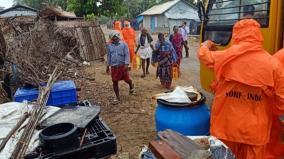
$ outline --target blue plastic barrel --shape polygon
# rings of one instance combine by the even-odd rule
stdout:
[[[155,115],[156,127],[157,132],[166,130],[167,129],[171,129],[180,133],[186,136],[202,136],[209,135],[210,131],[210,112],[208,107],[205,103],[205,98],[202,94],[202,98],[198,101],[190,104],[186,104],[170,103],[166,101],[161,100],[157,100],[157,106]]]

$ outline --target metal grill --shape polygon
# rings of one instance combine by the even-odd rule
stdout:
[[[207,12],[207,18],[206,24],[207,26],[222,25],[231,25],[231,26],[237,21],[241,19],[243,14],[250,13],[250,11],[244,11],[244,7],[249,6],[254,6],[255,10],[254,11],[254,19],[258,20],[260,23],[262,27],[266,27],[270,24],[269,23],[270,1],[268,0],[260,2],[256,2],[248,3],[248,0],[224,0],[222,1],[210,0]],[[223,3],[228,3],[223,7],[219,5],[217,8],[218,3],[219,4],[225,4]],[[217,23],[220,22],[219,24]]]

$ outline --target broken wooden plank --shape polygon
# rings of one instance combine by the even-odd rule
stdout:
[[[164,141],[158,140],[160,141],[151,141],[149,145],[149,148],[153,153],[157,159],[182,159],[180,155],[175,151]]]
[[[89,60],[87,61],[93,61],[95,60],[94,53],[93,45],[91,40],[91,36],[90,33],[89,28],[82,28],[84,37],[84,40],[88,56]]]
[[[178,133],[171,130],[166,130],[162,132],[159,132],[158,134],[159,138],[164,141],[168,143],[172,148],[182,156],[182,158],[186,158],[196,151],[197,150],[205,150],[207,151],[209,147],[208,146],[200,145],[196,143],[192,140]]]
[[[82,52],[80,52],[81,57],[85,59],[83,60],[89,61],[89,59],[86,48],[84,38],[82,31],[82,28],[76,28],[76,31],[79,39],[80,47],[82,47]]]
[[[94,32],[96,30],[92,27],[89,27],[89,30],[91,38],[92,44],[94,51],[94,57],[95,59],[99,59],[100,57],[99,53],[99,49],[97,48],[100,48],[96,45],[98,45],[98,39],[97,41],[96,36]]]

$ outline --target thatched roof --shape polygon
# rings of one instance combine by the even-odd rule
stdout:
[[[71,12],[64,11],[63,9],[52,6],[48,6],[46,7],[40,11],[40,16],[44,18],[51,17],[55,17],[60,19],[64,18],[62,19],[78,19],[81,17],[76,17],[75,13]]]

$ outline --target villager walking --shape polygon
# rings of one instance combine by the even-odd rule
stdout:
[[[182,35],[178,32],[178,26],[174,26],[173,31],[175,32],[170,36],[170,40],[174,48],[177,55],[177,64],[180,66],[182,58],[182,54],[183,44],[184,43]]]
[[[157,68],[156,77],[159,77],[161,84],[164,88],[170,89],[171,88],[172,80],[172,66],[176,61],[177,60],[175,51],[171,43],[170,42],[165,40],[164,34],[160,33],[158,35],[158,40],[155,46],[155,49],[152,58],[152,63],[158,63]]]
[[[139,35],[137,40],[138,44],[137,48],[135,52],[137,55],[137,51],[141,59],[142,63],[142,70],[143,72],[141,76],[143,79],[145,76],[150,74],[149,69],[150,63],[150,59],[152,55],[152,52],[154,49],[153,45],[151,43],[153,42],[153,38],[151,36],[145,28],[143,28],[140,35]]]
[[[113,83],[113,87],[116,97],[115,103],[116,101],[117,103],[120,99],[119,88],[119,81],[124,80],[129,86],[129,92],[130,94],[134,93],[134,85],[129,75],[129,69],[128,67],[130,63],[130,57],[129,50],[127,46],[127,44],[120,40],[120,36],[119,32],[115,31],[113,31],[110,35],[111,41],[112,42],[107,45],[107,66],[106,70],[107,74],[111,74],[112,79]]]
[[[189,56],[189,52],[188,41],[189,27],[187,26],[187,22],[183,22],[181,26],[179,27],[179,31],[183,38],[183,45],[185,49],[186,55],[185,57],[188,58]]]

